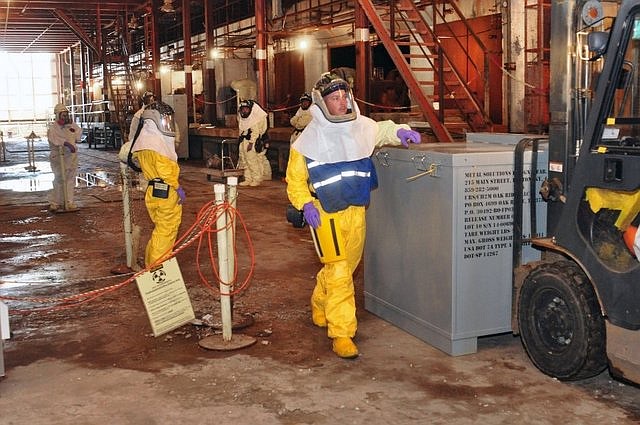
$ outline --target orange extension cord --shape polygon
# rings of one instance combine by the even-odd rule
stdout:
[[[25,314],[33,312],[47,312],[63,310],[87,303],[127,285],[146,272],[154,269],[165,261],[175,256],[197,241],[196,262],[198,273],[202,284],[216,294],[232,296],[238,294],[247,288],[254,271],[255,263],[254,248],[246,224],[238,210],[226,202],[218,204],[214,201],[210,201],[201,208],[194,223],[174,244],[161,258],[144,269],[137,272],[124,281],[113,285],[70,296],[58,298],[0,296],[0,300],[27,302],[42,304],[56,303],[52,306],[38,307],[30,309],[10,310],[16,314]],[[233,275],[229,282],[221,282],[213,248],[217,246],[217,240],[211,237],[219,231],[228,231],[236,221],[241,224],[246,238],[250,263],[249,271],[247,275],[238,287],[234,283],[237,278],[237,260],[234,264]],[[216,283],[220,282],[232,288],[228,293],[220,293],[219,288],[211,284],[202,269],[200,252],[204,244],[208,249],[208,256]],[[222,229],[216,229],[216,223],[221,214],[227,214],[227,226]],[[234,236],[233,241],[233,257],[237,259],[236,240]]]

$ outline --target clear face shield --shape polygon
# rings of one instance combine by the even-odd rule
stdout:
[[[248,118],[251,112],[251,108],[249,107],[244,106],[239,109],[239,113],[242,118]]]
[[[311,106],[312,102],[312,98],[310,94],[309,93],[305,93],[300,97],[299,102],[300,100],[300,106],[302,110],[306,110]]]
[[[321,110],[328,121],[335,123],[347,122],[356,119],[357,115],[357,111],[354,107],[354,101],[351,89],[347,82],[339,78],[334,78],[330,80],[326,78],[322,78],[316,85],[312,92],[313,101]]]
[[[239,103],[238,110],[238,114],[239,114],[241,118],[248,118],[250,115],[252,111],[253,103],[251,100],[243,100]]]
[[[173,114],[162,114],[160,120],[160,126],[158,127],[162,133],[168,136],[175,136],[175,125],[174,118]]]
[[[175,132],[174,111],[170,106],[162,102],[154,102],[147,107],[142,114],[142,118],[152,120],[163,135],[171,137],[175,137]]]
[[[68,111],[62,111],[57,114],[58,118],[57,119],[58,124],[62,125],[71,123],[71,120]]]

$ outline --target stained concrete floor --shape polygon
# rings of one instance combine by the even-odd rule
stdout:
[[[114,276],[111,269],[125,262],[121,196],[115,152],[80,147],[80,175],[95,185],[78,187],[76,194],[80,212],[54,215],[47,211],[46,191],[49,180],[46,145],[36,145],[37,172],[28,171],[23,139],[7,142],[7,162],[0,163],[0,295],[10,307],[11,338],[4,342],[5,377],[0,379],[0,415],[4,424],[319,424],[558,424],[640,424],[640,389],[612,379],[608,372],[581,382],[561,382],[541,374],[529,361],[518,339],[509,334],[479,338],[477,354],[452,358],[363,309],[363,267],[356,272],[359,329],[356,339],[362,356],[347,362],[334,356],[324,331],[311,325],[308,299],[319,267],[307,229],[294,229],[284,220],[286,202],[285,184],[277,178],[258,188],[240,188],[237,206],[256,252],[253,268],[247,243],[239,236],[237,260],[240,277],[252,274],[248,288],[234,297],[234,318],[249,325],[233,332],[256,339],[256,344],[230,352],[201,349],[197,342],[216,333],[214,328],[189,324],[156,338],[153,334],[135,283],[124,283],[130,276]],[[211,283],[211,267],[206,265],[207,250],[193,243],[176,255],[197,317],[220,317],[219,293],[203,284],[200,273]],[[212,182],[201,172],[201,161],[183,161],[181,181],[187,192],[181,235],[195,222],[202,207],[212,199]],[[140,194],[135,192],[131,203],[135,222],[142,228],[143,242],[151,227]],[[81,304],[59,305],[62,297],[74,298],[93,290],[99,296]]]

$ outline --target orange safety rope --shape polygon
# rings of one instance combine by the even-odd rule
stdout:
[[[34,312],[48,312],[62,310],[84,304],[123,287],[129,284],[142,274],[154,269],[165,261],[175,256],[197,241],[196,261],[198,273],[203,284],[214,292],[230,296],[238,294],[247,288],[255,268],[255,254],[252,242],[245,222],[240,213],[227,202],[215,205],[215,201],[210,201],[201,208],[197,215],[197,219],[190,227],[162,257],[144,269],[137,272],[124,281],[116,284],[82,293],[60,298],[40,297],[17,297],[0,295],[0,300],[14,301],[47,304],[56,303],[52,306],[23,309],[11,310],[12,313],[23,314]],[[234,288],[238,270],[236,261],[232,277],[229,282],[223,282],[220,278],[216,264],[214,250],[216,242],[212,240],[212,234],[230,229],[236,219],[242,226],[246,239],[250,261],[249,272],[240,285]],[[214,279],[232,288],[228,293],[220,293],[219,289],[212,285],[201,269],[200,253],[205,235],[209,252],[208,256],[212,266]],[[220,214],[227,214],[227,226],[220,230],[215,227]],[[233,254],[235,259],[237,253],[235,236],[234,234],[233,247]]]

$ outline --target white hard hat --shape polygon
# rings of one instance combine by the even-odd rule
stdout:
[[[62,112],[69,112],[67,108],[64,104],[60,103],[58,103],[54,108],[54,112],[56,115]]]

